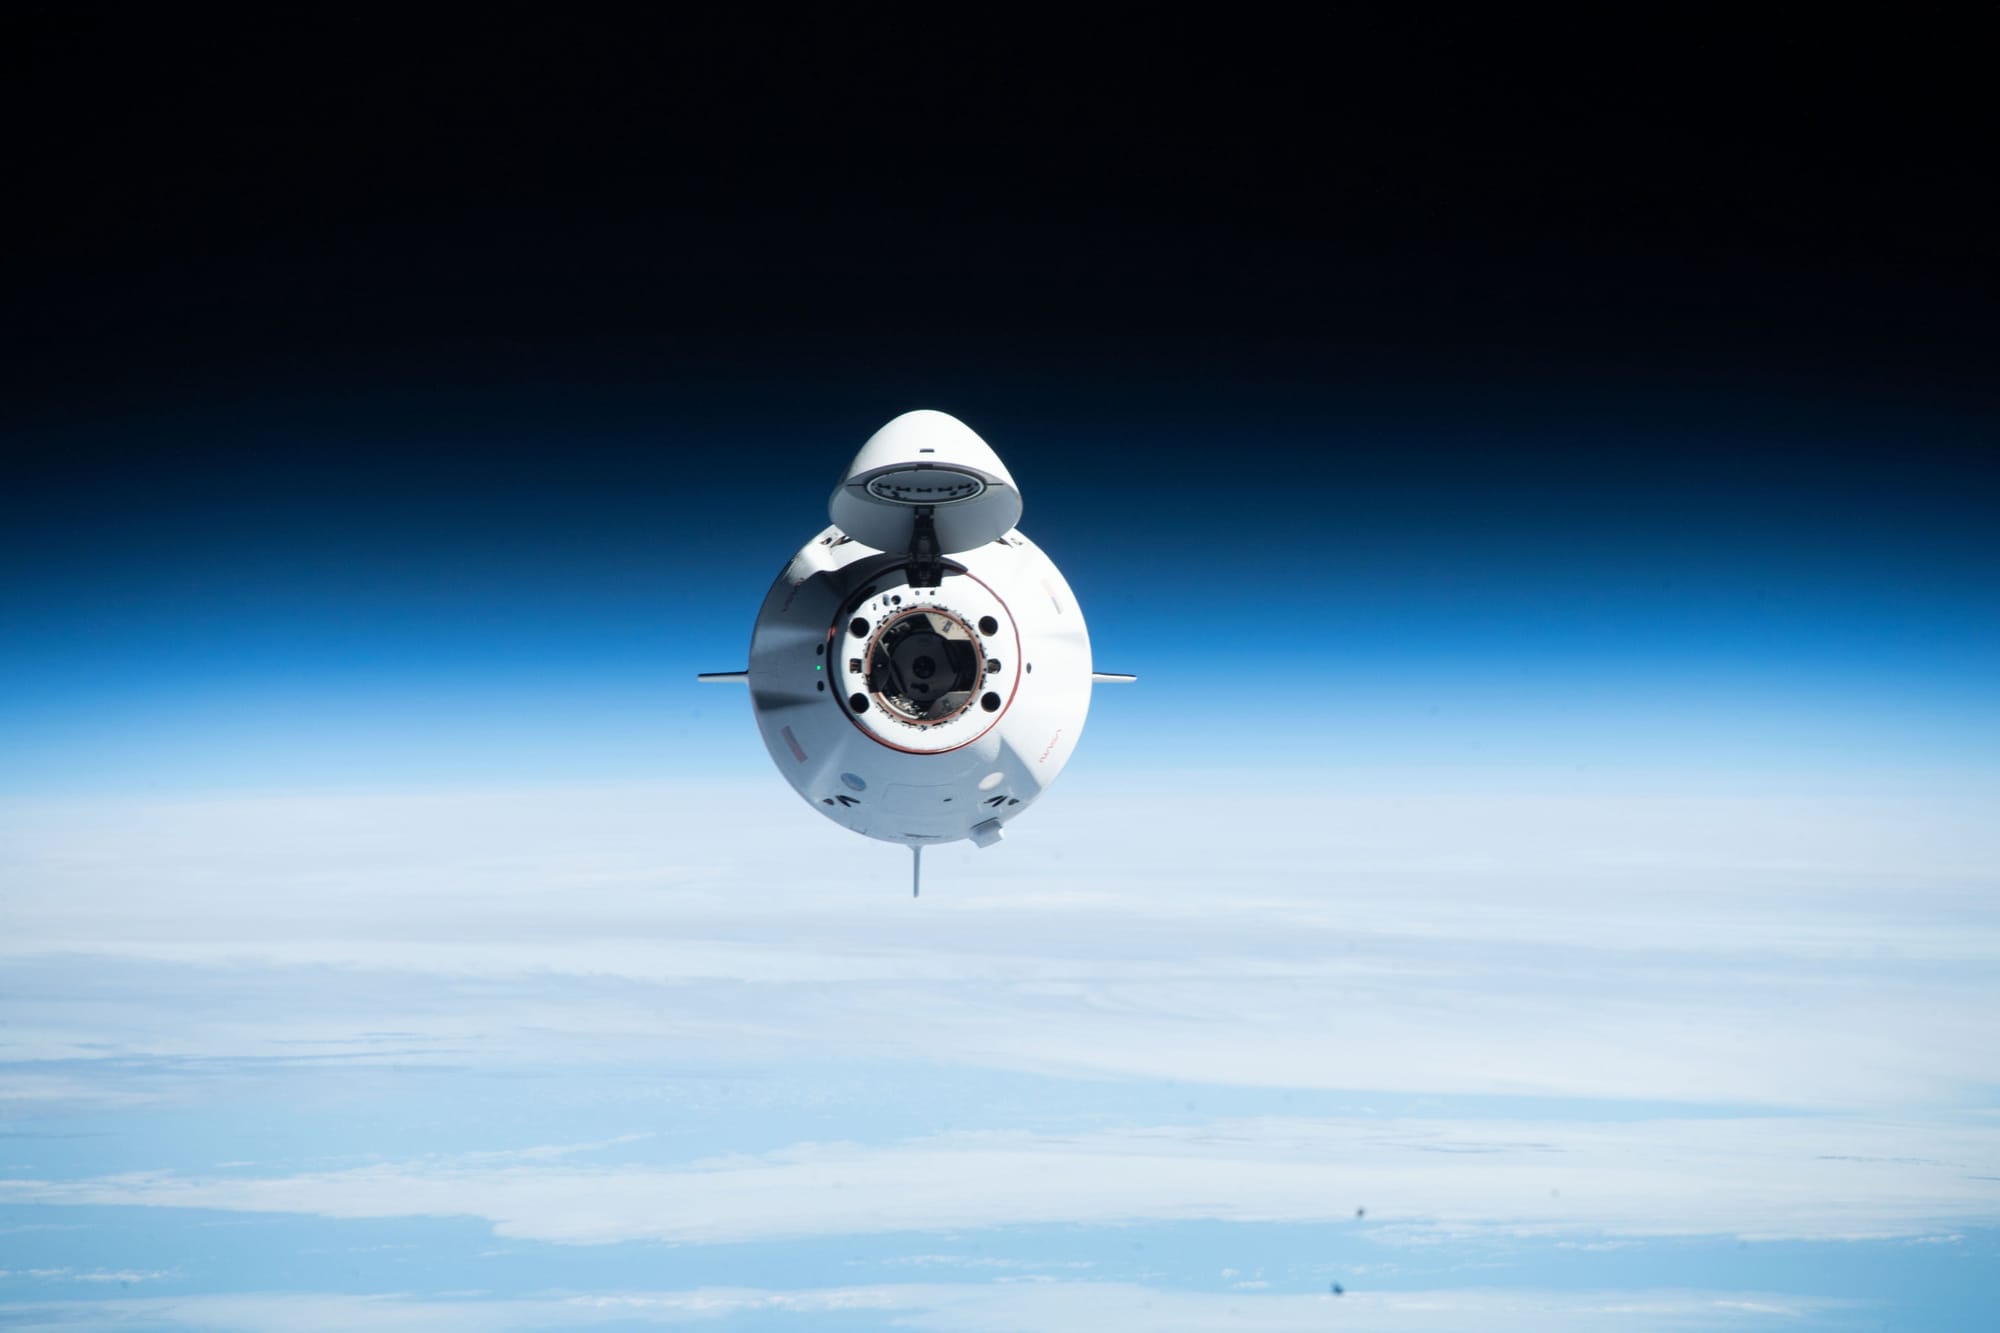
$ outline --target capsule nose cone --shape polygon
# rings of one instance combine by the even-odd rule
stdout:
[[[930,507],[940,549],[948,553],[969,550],[997,539],[1018,524],[1023,502],[1010,474],[993,449],[964,423],[941,411],[918,410],[900,415],[876,432],[861,448],[829,500],[830,520],[853,539],[886,552],[909,550],[919,507]]]
[[[897,416],[878,430],[863,447],[863,453],[875,448],[887,449],[899,455],[934,449],[950,456],[976,462],[981,456],[992,467],[999,468],[1001,463],[988,444],[965,423],[945,412],[929,409],[916,409]]]

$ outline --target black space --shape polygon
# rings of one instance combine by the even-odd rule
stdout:
[[[1834,25],[1817,12],[1755,32],[1722,15],[1546,21],[1341,9],[1324,28],[1152,13],[950,21],[814,12],[739,23],[492,6],[451,20],[329,10],[222,19],[168,10],[26,5],[7,13],[4,80],[9,137],[7,414],[19,428],[256,395],[682,381],[764,392],[832,383],[921,391],[929,376],[1018,383],[1508,386],[1550,391],[1752,391],[1807,401],[1912,404],[1991,419],[1996,307],[1993,99],[1981,42],[1935,17]]]

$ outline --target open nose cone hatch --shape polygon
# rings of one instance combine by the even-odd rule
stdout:
[[[998,539],[1014,527],[1022,515],[1022,500],[1011,474],[988,444],[963,423],[942,412],[921,410],[904,413],[883,427],[863,445],[829,499],[830,521],[855,540],[889,553],[914,549],[919,513],[929,518],[938,549],[945,553],[969,551]]]

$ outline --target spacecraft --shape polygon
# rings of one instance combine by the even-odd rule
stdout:
[[[1086,623],[1066,580],[1042,550],[1016,530],[1023,499],[1011,475],[992,448],[966,425],[942,412],[919,409],[893,419],[863,445],[828,501],[831,524],[802,547],[777,577],[756,616],[746,671],[704,673],[702,681],[746,683],[763,742],[784,779],[819,813],[856,833],[913,849],[912,893],[919,892],[924,847],[965,839],[987,848],[1050,784],[1068,761],[1082,730],[1094,683],[1131,681],[1133,676],[1094,672]]]

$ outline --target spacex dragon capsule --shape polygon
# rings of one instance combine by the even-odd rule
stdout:
[[[923,847],[967,838],[984,848],[1056,778],[1082,732],[1094,682],[1124,682],[1134,677],[1094,672],[1086,624],[1066,581],[1046,555],[1015,528],[1023,503],[1013,478],[990,446],[964,424],[944,413],[919,409],[893,419],[865,443],[830,496],[829,526],[805,544],[774,581],[753,626],[747,671],[703,674],[701,680],[747,682],[753,714],[773,761],[792,787],[821,814],[856,833],[913,848],[913,893],[919,890]]]

